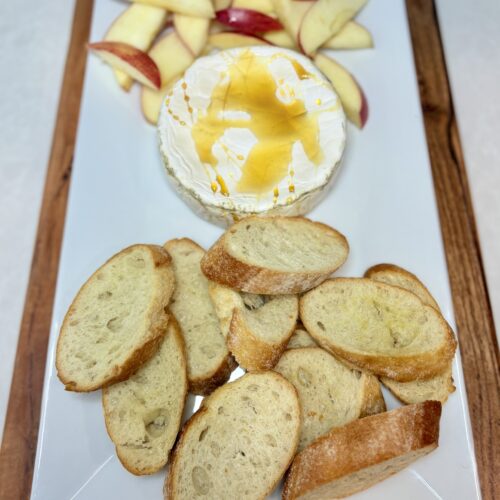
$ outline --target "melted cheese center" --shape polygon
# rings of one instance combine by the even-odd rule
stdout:
[[[307,112],[303,100],[295,98],[293,91],[287,90],[286,82],[276,82],[269,70],[266,59],[257,57],[247,49],[230,66],[227,74],[223,76],[212,92],[210,104],[205,114],[199,117],[192,127],[191,132],[200,161],[211,166],[215,171],[221,194],[230,195],[221,176],[217,175],[217,160],[213,153],[213,147],[228,128],[242,128],[249,129],[257,140],[242,166],[242,175],[236,186],[237,191],[243,193],[261,194],[272,190],[287,174],[292,158],[292,149],[295,142],[300,141],[309,160],[316,165],[321,163],[323,155],[319,142],[318,113]],[[299,79],[314,78],[296,60],[289,59]],[[292,193],[295,187],[290,183],[289,189]],[[235,118],[234,112],[240,112]],[[278,99],[279,94],[284,100]],[[214,192],[218,186],[213,186]],[[242,112],[246,115],[241,117]]]

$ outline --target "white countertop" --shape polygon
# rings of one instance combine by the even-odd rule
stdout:
[[[0,435],[3,428],[20,323],[28,279],[46,170],[71,24],[74,0],[54,1],[19,0],[0,3],[0,117],[0,151],[2,162],[0,173],[0,276],[0,323],[3,327],[0,339]],[[500,118],[500,101],[497,88],[500,77],[500,2],[493,0],[479,0],[471,10],[468,0],[437,0],[438,10],[450,78],[480,236],[491,300],[497,325],[500,317],[500,262],[494,257],[500,254],[500,169]]]

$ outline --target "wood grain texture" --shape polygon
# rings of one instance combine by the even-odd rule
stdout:
[[[407,0],[408,17],[410,25],[425,125],[448,267],[469,406],[477,462],[483,500],[500,499],[500,374],[498,345],[487,288],[465,166],[453,107],[435,7],[433,0]]]
[[[51,152],[49,161],[29,281],[22,320],[0,455],[0,498],[7,500],[24,500],[29,498],[30,494],[37,441],[46,356],[65,216],[82,89],[86,58],[86,43],[88,39],[93,4],[92,0],[76,0],[71,38],[68,50]]]
[[[448,264],[474,437],[483,498],[489,500],[500,498],[499,484],[500,446],[500,378],[498,349],[483,269],[469,189],[452,104],[436,14],[432,0],[407,0],[408,15],[412,36],[426,130]],[[85,44],[89,33],[93,2],[89,0],[76,0],[72,35],[69,47],[43,201],[20,335],[0,457],[0,499],[29,499],[37,439],[45,362],[70,177],[85,65]]]

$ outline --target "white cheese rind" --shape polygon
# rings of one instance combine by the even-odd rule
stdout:
[[[251,48],[231,49],[198,59],[175,85],[168,98],[170,113],[165,102],[162,106],[158,126],[160,152],[168,174],[179,194],[198,215],[212,222],[226,226],[247,215],[262,214],[301,215],[311,210],[326,193],[338,169],[345,146],[346,130],[345,116],[338,98],[330,84],[309,59],[295,52],[276,47],[259,46]],[[222,175],[228,187],[229,196],[225,196],[219,191],[214,193],[211,186],[215,179],[215,172],[211,166],[202,164],[199,159],[189,125],[195,121],[198,114],[203,114],[208,107],[213,89],[220,80],[220,76],[244,50],[251,50],[255,55],[268,58],[272,65],[271,72],[275,81],[284,80],[298,98],[302,97],[307,110],[319,114],[319,142],[325,159],[318,165],[314,165],[306,156],[301,143],[294,143],[289,171],[293,170],[294,193],[288,193],[289,178],[283,179],[277,187],[281,196],[275,197],[273,191],[263,194],[239,193],[236,188],[242,166],[256,139],[248,129],[229,129],[222,138],[224,144],[244,158],[240,162],[219,152],[217,143],[212,150],[219,161],[218,173]],[[302,80],[295,74],[290,58],[296,59],[313,78]],[[189,93],[190,105],[194,111],[188,112],[185,97],[185,87]]]

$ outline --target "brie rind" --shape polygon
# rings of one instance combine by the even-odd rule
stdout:
[[[338,168],[345,147],[346,131],[346,120],[339,98],[328,81],[309,59],[293,51],[276,47],[256,46],[226,50],[198,59],[177,82],[166,97],[161,109],[158,124],[160,150],[166,169],[178,192],[199,215],[213,222],[227,225],[244,216],[254,214],[269,214],[300,215],[309,211],[318,203]],[[268,192],[256,194],[238,192],[237,185],[249,153],[257,140],[250,129],[229,127],[211,149],[217,160],[217,171],[200,161],[190,127],[208,110],[214,88],[228,75],[228,68],[244,51],[250,51],[256,56],[265,58],[270,72],[281,92],[275,96],[284,102],[288,99],[302,99],[307,112],[317,113],[319,134],[318,142],[323,154],[321,164],[314,164],[309,160],[300,141],[294,142],[292,150],[292,160],[288,168],[288,175]],[[299,79],[291,60],[296,60],[313,78]],[[227,187],[227,193],[212,189],[219,175]],[[252,119],[245,111],[227,110],[237,119]],[[189,93],[189,105],[186,100],[186,88]],[[289,188],[293,179],[293,193]]]

